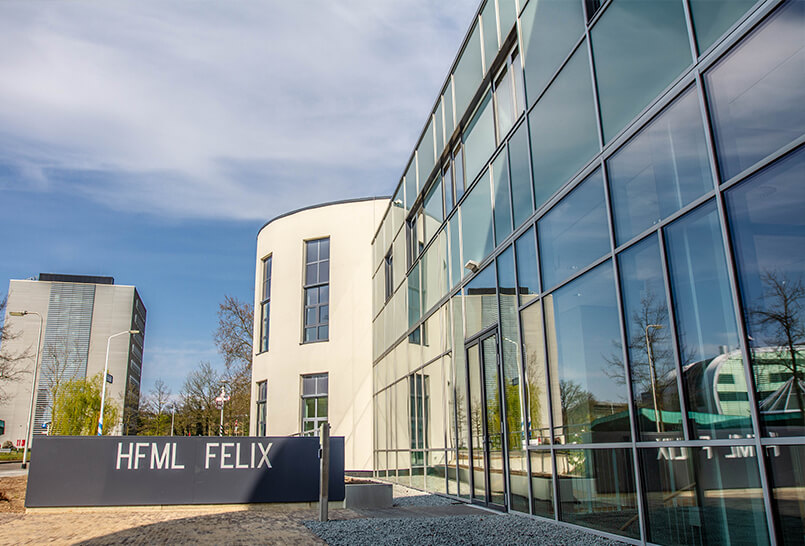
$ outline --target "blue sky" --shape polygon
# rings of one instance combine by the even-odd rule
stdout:
[[[6,293],[9,280],[49,272],[114,276],[118,283],[136,285],[148,309],[143,385],[147,392],[160,377],[177,393],[187,373],[203,359],[221,365],[212,341],[218,303],[226,293],[252,301],[255,233],[267,219],[292,209],[324,201],[370,195],[388,195],[393,191],[477,6],[476,0],[443,0],[264,2],[132,1],[58,2],[4,1],[0,6],[0,209],[0,293]]]

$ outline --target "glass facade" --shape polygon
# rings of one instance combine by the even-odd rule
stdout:
[[[481,4],[434,108],[423,124],[436,155],[418,150],[374,239],[375,271],[387,279],[374,304],[374,382],[376,476],[495,508],[559,521],[632,543],[687,544],[805,544],[805,183],[805,0],[649,0],[488,2]]]

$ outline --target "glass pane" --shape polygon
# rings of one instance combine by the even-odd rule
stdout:
[[[318,328],[318,339],[321,340],[327,340],[328,338],[328,326],[321,326],[319,327]]]
[[[673,347],[673,337],[670,330],[666,291],[664,286],[658,238],[654,235],[632,247],[619,255],[619,269],[621,277],[622,296],[627,336],[627,347],[638,430],[642,441],[682,439],[682,428],[676,368]]]
[[[599,149],[587,48],[583,44],[574,54],[529,115],[534,186],[536,207],[541,206],[579,170]]]
[[[472,182],[490,158],[496,146],[494,119],[494,112],[492,106],[492,95],[490,90],[486,95],[476,111],[472,120],[468,125],[463,136],[466,176],[468,183]]]
[[[773,493],[773,502],[775,509],[775,514],[780,530],[779,536],[783,545],[801,545],[805,539],[805,446],[772,446],[766,449],[771,471],[770,481]]]
[[[406,214],[410,211],[412,206],[416,199],[418,194],[417,176],[416,169],[416,157],[414,157],[409,165],[404,179],[405,193],[405,208]]]
[[[605,141],[609,141],[633,118],[642,110],[692,62],[690,47],[682,2],[662,1],[647,2],[630,0],[614,0],[592,28],[591,36],[603,129]]]
[[[421,141],[417,149],[418,177],[420,181],[420,187],[424,187],[435,164],[434,145],[434,138],[433,119],[431,118],[424,133]]]
[[[491,167],[492,179],[494,195],[494,207],[495,241],[496,245],[501,243],[512,231],[512,218],[509,189],[509,184],[507,158],[505,151],[497,156]]]
[[[526,375],[525,382],[528,410],[528,417],[529,443],[533,445],[539,445],[551,443],[548,391],[546,376],[545,351],[542,316],[542,306],[539,302],[523,310],[521,314]]]
[[[802,180],[805,167],[805,148],[795,153],[774,164],[727,192],[727,203],[732,230],[733,242],[744,307],[745,323],[749,333],[750,353],[764,433],[773,436],[805,435],[805,262],[802,257],[805,246],[805,185]]]
[[[805,2],[798,1],[785,4],[764,23],[705,74],[705,80],[709,91],[715,137],[723,180],[727,180],[805,133],[805,109],[803,105],[805,85],[805,22]]]
[[[505,41],[506,36],[508,35],[515,23],[517,15],[517,7],[516,0],[498,0],[499,20],[499,26],[501,38],[501,41]]]
[[[318,261],[318,247],[319,249],[318,240],[312,241],[306,241],[306,263],[310,263]]]
[[[496,337],[485,338],[481,343],[483,360],[485,412],[488,452],[489,502],[497,504],[505,504],[503,449],[503,432],[501,408],[502,400],[499,384]]]
[[[532,492],[533,514],[539,516],[554,519],[554,503],[552,475],[551,455],[549,451],[533,451],[530,453],[531,459],[531,469],[530,474],[531,478]]]
[[[327,285],[319,287],[318,291],[319,297],[319,303],[325,303],[329,302],[329,287],[330,286]]]
[[[306,284],[315,284],[319,282],[318,273],[318,264],[316,263],[306,265]]]
[[[450,250],[450,286],[453,287],[459,283],[462,277],[464,269],[464,265],[461,259],[461,252],[459,230],[459,215],[457,211],[449,220]]]
[[[518,287],[517,291],[519,296],[520,304],[523,305],[529,301],[533,300],[539,292],[538,275],[535,236],[533,228],[530,228],[515,241],[517,268]]]
[[[466,178],[464,175],[464,157],[463,150],[460,146],[455,149],[453,162],[454,176],[454,184],[456,195],[456,203],[460,200],[463,195],[466,188]]]
[[[449,141],[455,128],[455,123],[453,109],[453,86],[452,79],[448,78],[448,83],[445,92],[442,97],[444,104],[445,128],[446,140]]]
[[[432,186],[425,199],[424,207],[425,215],[425,241],[429,240],[436,232],[443,221],[442,188],[442,180],[438,176],[436,181]]]
[[[690,89],[667,108],[608,161],[608,175],[610,179],[611,195],[617,244],[623,243],[680,209],[713,188],[713,184],[706,152],[707,146],[695,89]]]
[[[523,122],[517,129],[509,141],[508,148],[511,178],[512,203],[514,212],[514,224],[515,228],[521,225],[533,212],[532,185],[529,165],[530,159],[530,154],[528,140],[527,123]]]
[[[615,353],[620,342],[620,331],[612,263],[606,262],[545,298],[545,314],[550,362],[556,436],[563,438],[562,443],[618,442],[631,440],[624,366]]]
[[[751,433],[750,412],[742,361],[720,228],[714,203],[710,202],[670,225],[667,229],[667,249],[679,347],[687,397],[688,417],[699,439],[722,438]]]
[[[314,398],[309,398],[304,400],[304,418],[308,418],[315,417],[316,413],[315,409],[316,403],[315,405],[316,399]]]
[[[756,0],[689,0],[699,52],[704,52],[756,3]]]
[[[499,77],[496,84],[495,100],[497,115],[498,138],[502,139],[508,132],[511,128],[516,118],[512,85],[512,76],[506,71]]]
[[[483,28],[483,41],[484,49],[485,71],[489,70],[498,50],[498,43],[497,20],[496,15],[495,0],[488,0],[481,13],[481,17]]]
[[[491,253],[495,245],[493,237],[491,193],[490,182],[484,175],[465,199],[460,208],[462,233],[463,253],[463,261],[462,268],[471,260],[480,263],[485,257]],[[471,272],[467,269],[463,269],[465,274]]]
[[[483,74],[481,58],[480,27],[476,21],[470,35],[467,44],[462,52],[453,75],[456,119],[460,120],[465,112],[481,81]]]
[[[305,297],[306,305],[310,306],[311,305],[315,305],[318,303],[319,289],[316,287],[310,288],[305,289]]]
[[[324,260],[329,259],[329,255],[330,239],[326,238],[319,241],[319,259]]]
[[[320,418],[327,418],[327,413],[328,401],[327,397],[322,397],[322,398],[315,399],[318,401],[317,405],[317,412],[316,416]]]
[[[452,172],[449,161],[445,167],[443,175],[444,183],[445,212],[445,214],[449,214],[454,207],[455,203],[453,189]]]
[[[464,290],[465,295],[464,300],[466,320],[466,336],[469,337],[487,327],[497,323],[498,317],[495,270],[494,265],[492,264],[483,270],[467,284]]]
[[[445,146],[444,132],[443,115],[443,100],[440,100],[434,115],[435,125],[434,124],[436,143],[436,159],[440,156]]]
[[[327,323],[329,319],[329,306],[327,305],[322,305],[319,309],[319,322],[322,323]]]
[[[329,282],[329,261],[325,261],[318,264],[318,282],[323,283]]]
[[[304,376],[302,380],[303,381],[302,390],[303,395],[312,395],[316,393],[316,381],[314,376]]]
[[[484,442],[484,426],[483,422],[484,408],[482,395],[481,366],[478,344],[470,347],[467,351],[467,355],[469,367],[470,424],[470,430],[472,450],[472,456],[473,498],[485,500],[485,470],[483,446]]]
[[[544,288],[551,287],[576,273],[610,250],[610,244],[604,197],[603,177],[599,169],[562,200],[538,222],[537,229],[539,241],[540,263]]]
[[[462,304],[461,296],[452,298],[452,312],[453,322],[452,326],[454,343],[453,348],[453,353],[455,361],[455,403],[456,407],[458,467],[459,487],[459,496],[469,498],[469,449],[470,441],[468,423],[469,423],[468,410],[469,399],[468,395],[467,374],[465,363]]]
[[[529,2],[520,16],[523,48],[525,59],[525,79],[529,105],[533,104],[552,76],[559,68],[564,60],[569,55],[574,44],[581,38],[584,31],[584,19],[581,2],[562,0],[542,0],[538,2]]]
[[[643,485],[645,494],[648,540],[664,544],[732,544],[760,545],[769,543],[758,468],[754,447],[749,446],[692,448],[670,447],[639,449]]]
[[[311,325],[317,323],[316,316],[317,307],[310,308],[305,308],[305,325]]]
[[[408,277],[408,328],[413,327],[417,322],[421,315],[420,285],[419,282],[419,262],[413,268]]]
[[[556,452],[556,460],[559,484],[560,504],[560,518],[562,521],[638,539],[640,535],[632,453],[629,449],[562,450]]]

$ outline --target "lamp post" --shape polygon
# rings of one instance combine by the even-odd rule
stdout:
[[[115,337],[127,334],[134,335],[139,333],[139,330],[127,330],[112,335],[108,337],[104,372],[102,380],[102,391],[101,404],[97,430],[97,435],[102,436],[102,423],[104,410],[105,396],[105,387],[108,375],[108,365],[111,341]]]
[[[654,365],[652,350],[652,343],[649,334],[649,329],[662,329],[663,325],[653,324],[648,324],[645,329],[645,337],[647,346],[648,360],[650,371],[650,377],[655,419],[655,425],[658,433],[661,432],[661,426],[656,385],[656,373]]]
[[[29,311],[14,311],[9,313],[10,316],[21,317],[29,315],[35,315],[39,317],[39,329],[36,348],[34,372],[33,376],[28,420],[24,448],[23,460],[21,468],[27,468],[27,454],[32,434],[32,426],[34,406],[34,399],[38,370],[41,340],[43,327],[43,316],[37,312]]]
[[[174,427],[175,411],[176,407],[175,402],[171,404],[172,415],[171,420],[171,429],[170,436],[174,436]]]

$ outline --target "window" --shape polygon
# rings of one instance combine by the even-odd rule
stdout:
[[[302,405],[302,434],[308,436],[318,436],[321,424],[327,422],[328,408],[328,373],[323,374],[307,375],[301,376],[302,382],[302,393],[301,397]]]
[[[394,292],[393,260],[393,256],[391,250],[385,257],[384,265],[385,285],[385,299],[384,301],[388,302],[392,296]]]
[[[330,238],[324,238],[305,242],[305,274],[304,297],[304,323],[303,342],[327,341],[329,336],[329,256]]]
[[[268,256],[262,260],[263,280],[261,307],[261,319],[260,352],[264,352],[268,350],[269,340],[269,326],[270,304],[271,273],[272,271],[272,256]]]
[[[257,421],[256,436],[265,436],[267,431],[266,429],[267,415],[267,381],[257,382]]]

